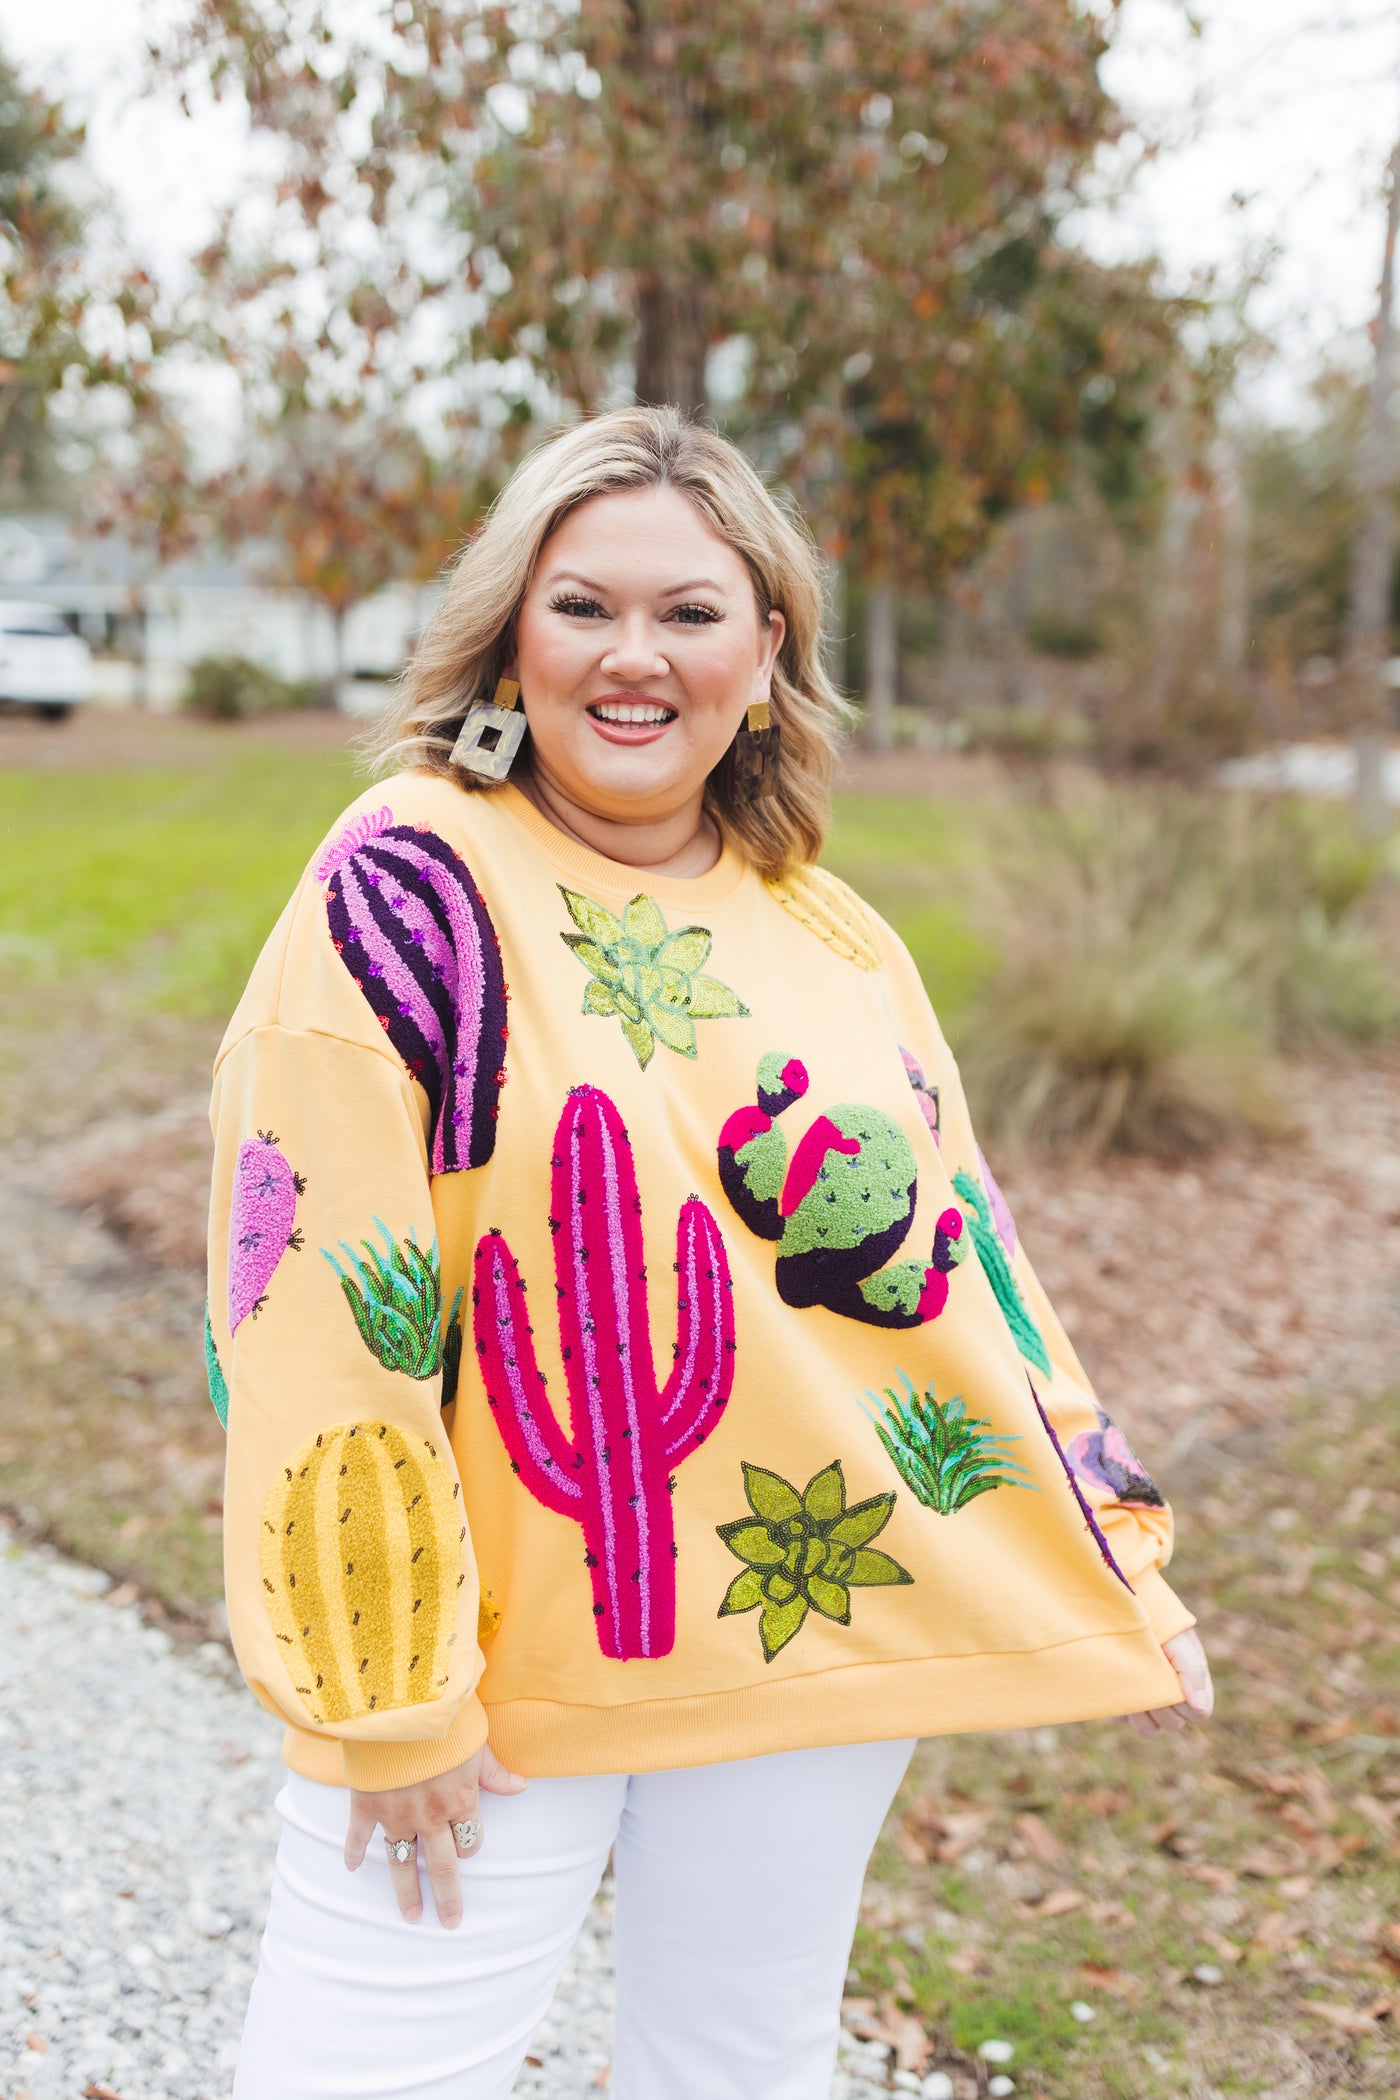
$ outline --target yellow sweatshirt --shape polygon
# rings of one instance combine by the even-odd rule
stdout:
[[[570,842],[511,787],[485,795],[412,772],[359,798],[317,853],[263,951],[216,1060],[207,1358],[212,1396],[228,1428],[226,1584],[235,1647],[252,1690],[287,1723],[286,1761],[313,1778],[371,1789],[450,1770],[484,1742],[526,1775],[644,1771],[826,1744],[1065,1721],[1170,1703],[1180,1687],[1158,1643],[1193,1622],[1158,1573],[1170,1549],[1170,1513],[1094,1395],[1028,1261],[972,1131],[956,1069],[907,951],[851,891],[819,870],[768,885],[731,850],[699,879],[647,878]]]

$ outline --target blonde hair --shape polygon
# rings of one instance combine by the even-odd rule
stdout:
[[[820,856],[829,819],[830,776],[849,709],[829,680],[820,661],[823,597],[819,558],[806,530],[780,507],[744,455],[729,441],[671,408],[635,407],[598,415],[550,437],[526,457],[449,571],[444,595],[400,679],[397,698],[365,743],[380,769],[408,765],[451,777],[466,789],[488,789],[492,784],[451,765],[450,752],[469,708],[491,694],[510,654],[520,607],[545,541],[577,506],[603,494],[665,486],[683,493],[749,567],[761,622],[773,608],[783,613],[787,629],[772,675],[771,715],[781,734],[774,793],[750,803],[737,802],[730,791],[729,755],[708,776],[704,801],[723,831],[763,876],[774,879]]]

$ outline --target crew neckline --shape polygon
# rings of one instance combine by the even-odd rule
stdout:
[[[515,784],[508,781],[491,799],[530,838],[552,862],[579,883],[594,888],[607,888],[629,897],[640,893],[687,906],[698,904],[713,908],[728,902],[742,886],[750,866],[723,835],[720,854],[713,867],[701,875],[689,877],[662,874],[618,862],[576,841],[546,818]]]

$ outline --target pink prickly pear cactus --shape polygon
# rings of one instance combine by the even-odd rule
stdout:
[[[304,1240],[295,1225],[297,1199],[306,1187],[305,1178],[292,1170],[272,1132],[258,1131],[256,1138],[242,1142],[236,1159],[229,1231],[228,1270],[228,1326],[232,1335],[246,1316],[256,1316],[266,1302],[267,1287],[287,1248],[299,1252]]]
[[[681,1207],[677,1229],[678,1321],[675,1360],[664,1387],[657,1383],[649,1316],[640,1200],[626,1127],[609,1096],[586,1084],[570,1094],[555,1133],[551,1200],[560,1341],[570,1401],[569,1430],[559,1423],[536,1360],[522,1277],[500,1232],[485,1234],[476,1248],[473,1295],[475,1342],[490,1407],[515,1469],[539,1503],[581,1525],[598,1639],[603,1655],[620,1660],[666,1656],[675,1640],[675,1552],[671,1472],[707,1438],[729,1400],[734,1374],[732,1287],[725,1250],[713,1214],[694,1196]]]

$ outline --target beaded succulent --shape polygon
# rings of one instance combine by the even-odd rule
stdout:
[[[603,904],[560,885],[561,893],[577,931],[560,936],[590,974],[583,1001],[584,1014],[616,1019],[641,1068],[648,1066],[657,1043],[690,1059],[697,1055],[696,1020],[747,1016],[749,1009],[725,983],[703,971],[714,940],[709,930],[696,924],[670,931],[655,899],[640,893],[627,904],[620,919]]]
[[[867,1393],[874,1409],[864,1408],[900,1476],[924,1505],[942,1515],[954,1515],[977,1497],[1003,1487],[1026,1487],[1038,1491],[1026,1468],[1010,1457],[1008,1446],[1022,1441],[1020,1437],[993,1434],[986,1420],[969,1416],[960,1395],[940,1404],[931,1386],[921,1395],[903,1373],[898,1373],[903,1391],[888,1387],[882,1397]]]
[[[444,1364],[444,1323],[437,1240],[425,1251],[410,1232],[397,1244],[381,1220],[373,1219],[384,1244],[382,1249],[363,1239],[359,1251],[340,1241],[348,1267],[326,1248],[321,1250],[340,1278],[341,1287],[365,1346],[386,1368],[421,1380],[433,1377]],[[455,1321],[458,1327],[457,1359],[460,1363],[460,1291],[447,1321],[448,1336]]]
[[[837,1624],[850,1625],[853,1587],[909,1585],[914,1579],[894,1558],[869,1544],[889,1522],[897,1496],[892,1490],[847,1507],[844,1474],[837,1460],[815,1475],[801,1493],[775,1473],[745,1462],[742,1468],[749,1513],[717,1528],[719,1537],[744,1566],[731,1584],[719,1609],[719,1617],[760,1609],[759,1627],[765,1660],[769,1662],[798,1633],[811,1609]]]

